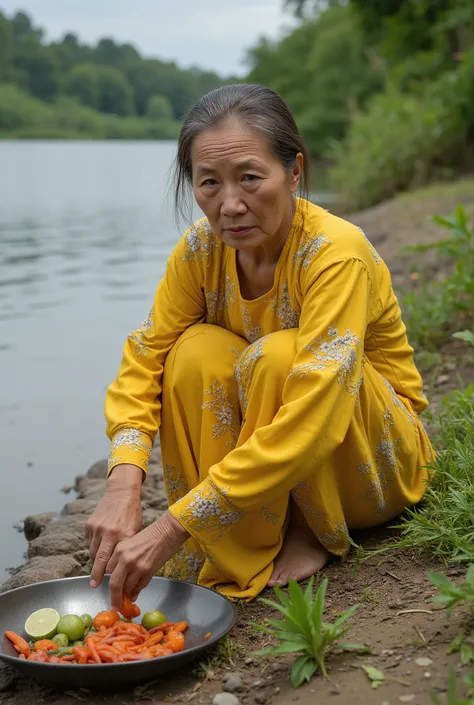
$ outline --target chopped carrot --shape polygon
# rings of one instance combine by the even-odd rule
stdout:
[[[125,619],[132,619],[138,617],[141,613],[140,608],[134,603],[133,603],[131,599],[128,595],[124,594],[121,607],[119,611]]]
[[[4,634],[6,638],[10,640],[15,648],[18,652],[24,654],[27,659],[30,654],[30,648],[28,644],[25,639],[16,633],[12,631],[6,631]]]
[[[166,635],[164,640],[169,647],[175,653],[179,652],[184,650],[185,646],[185,641],[184,637],[182,633],[177,631],[171,630]]]
[[[183,633],[187,630],[189,624],[185,621],[180,621],[182,622],[175,623],[172,630],[177,631]]]
[[[208,632],[205,636],[204,638],[207,639],[211,638],[212,634],[211,632]]]
[[[113,610],[107,610],[97,614],[93,621],[94,627],[99,630],[102,626],[106,628],[112,627],[115,623],[119,621],[120,619],[119,615]]]
[[[34,651],[41,651],[45,652],[57,650],[58,646],[54,641],[47,639],[43,639],[36,642],[34,646]]]

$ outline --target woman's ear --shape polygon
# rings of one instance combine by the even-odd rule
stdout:
[[[297,153],[296,158],[295,165],[291,172],[290,177],[290,184],[291,190],[294,194],[297,191],[303,170],[304,158],[302,153]]]

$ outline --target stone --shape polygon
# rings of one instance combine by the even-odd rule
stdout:
[[[40,557],[33,558],[17,573],[4,583],[1,587],[2,592],[38,582],[76,576],[80,574],[81,566],[71,555],[57,555],[56,556]]]
[[[49,536],[54,534],[73,533],[79,536],[85,536],[85,525],[89,515],[81,514],[76,514],[69,516],[62,516],[54,520],[48,524],[43,533],[42,536]]]
[[[108,467],[108,461],[105,459],[103,459],[98,461],[91,466],[87,472],[87,477],[90,479],[106,479],[107,475]]]
[[[90,554],[89,550],[85,549],[81,550],[79,550],[75,552],[74,552],[73,556],[75,560],[83,566],[84,566],[89,562],[90,558]]]
[[[267,695],[263,692],[259,692],[261,693],[257,693],[254,697],[254,701],[259,705],[264,705],[267,701]]]
[[[212,705],[240,705],[240,701],[238,697],[231,693],[225,692],[221,692],[214,696],[212,703]]]
[[[70,503],[66,504],[61,513],[64,517],[64,515],[84,514],[90,515],[95,509],[98,503],[96,500],[90,499],[77,499]]]
[[[243,680],[241,674],[236,672],[230,672],[224,675],[223,682],[223,690],[226,692],[232,693],[245,690],[245,688]]]
[[[257,680],[256,680],[252,683],[252,687],[257,689],[262,688],[265,684],[263,680],[259,679]]]
[[[102,497],[104,493],[106,484],[104,480],[98,480],[94,479],[90,480],[85,478],[80,487],[78,491],[78,499],[95,499],[97,504]]]
[[[16,679],[16,675],[14,671],[10,668],[4,664],[0,664],[0,693],[6,692],[12,688]]]
[[[77,551],[85,549],[87,542],[84,533],[81,538],[77,533],[66,532],[60,533],[58,532],[53,534],[43,535],[39,537],[30,543],[28,549],[28,557],[31,558],[38,556],[69,555]]]
[[[54,512],[46,512],[34,515],[29,515],[24,521],[24,525],[23,530],[27,541],[31,541],[37,538],[44,530],[47,525],[53,520],[56,515]]]

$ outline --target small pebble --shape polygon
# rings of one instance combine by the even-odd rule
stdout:
[[[280,687],[276,687],[274,690],[274,694],[277,695],[279,694],[281,690]]]
[[[409,676],[411,676],[413,672],[410,670],[405,670],[404,673],[404,675]]]
[[[413,694],[406,694],[408,695],[403,695],[399,696],[400,703],[401,702],[405,703],[409,703],[411,702],[415,699],[415,695]]]
[[[432,675],[431,672],[427,672],[429,671],[425,672],[424,673],[424,677],[428,679],[431,678]]]
[[[214,696],[212,703],[212,705],[240,705],[240,701],[239,698],[232,694],[227,692],[221,692]]]
[[[264,686],[264,682],[260,679],[256,680],[252,683],[252,687],[256,688],[258,689],[263,687]]]
[[[263,692],[259,693],[257,693],[254,698],[254,701],[259,705],[263,705],[266,703],[267,699],[267,695]]]
[[[253,664],[253,659],[249,657],[245,659],[245,665],[247,665],[248,666]]]
[[[232,693],[244,690],[245,687],[243,681],[242,677],[239,673],[233,672],[225,674],[223,681],[223,689],[225,692]]]

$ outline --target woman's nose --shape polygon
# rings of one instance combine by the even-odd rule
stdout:
[[[234,217],[238,215],[244,215],[248,209],[240,194],[236,190],[227,189],[224,194],[224,197],[222,202],[221,211],[222,215],[229,217]]]

